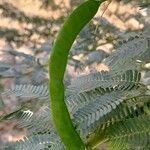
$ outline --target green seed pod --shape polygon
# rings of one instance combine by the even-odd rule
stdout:
[[[54,122],[55,127],[62,141],[68,150],[85,150],[86,148],[73,126],[69,113],[64,100],[64,87],[63,80],[67,62],[69,51],[74,41],[81,30],[94,16],[96,13],[100,5],[104,0],[99,1],[93,0],[88,0],[75,9],[71,14],[66,20],[61,29],[57,37],[52,50],[49,61],[49,73],[50,75],[49,90],[51,102],[52,117]]]

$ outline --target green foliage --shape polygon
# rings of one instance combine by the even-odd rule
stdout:
[[[81,147],[85,144],[88,148],[95,149],[99,144],[103,143],[107,144],[110,150],[135,150],[139,149],[142,150],[150,148],[150,128],[149,124],[150,120],[150,93],[148,88],[141,82],[141,73],[144,64],[150,60],[149,30],[131,38],[122,43],[112,55],[105,59],[104,62],[110,70],[106,72],[97,72],[82,76],[72,81],[71,85],[67,86],[64,94],[63,77],[66,65],[68,52],[73,42],[81,28],[92,18],[94,14],[91,15],[91,11],[86,12],[87,10],[83,12],[82,7],[87,5],[81,5],[80,9],[80,14],[85,15],[86,13],[90,14],[91,16],[82,22],[78,13],[76,12],[72,17],[71,22],[66,22],[61,31],[55,43],[53,52],[51,58],[50,66],[52,88],[50,92],[55,95],[50,98],[50,108],[48,102],[49,97],[47,85],[17,85],[5,91],[0,95],[13,95],[23,100],[21,103],[21,108],[11,113],[4,116],[1,116],[0,121],[11,120],[16,120],[18,127],[26,129],[27,133],[23,140],[13,143],[3,145],[1,149],[14,150],[37,150],[35,149],[44,150],[64,150],[66,145],[71,142],[74,142],[70,149],[80,149],[76,147]],[[71,136],[62,140],[58,133],[55,131],[60,131],[60,130],[56,130],[52,120],[56,121],[57,127],[61,126],[61,130],[61,134],[66,135],[70,130],[68,124],[64,124],[64,120],[66,113],[69,118],[69,123],[73,123],[72,127],[75,137]],[[71,25],[75,28],[78,25],[75,23],[79,23],[79,28],[73,34],[73,37],[68,37],[70,29],[73,32]],[[34,103],[43,104],[39,109],[32,110]],[[61,100],[62,108],[58,100],[62,92]],[[91,0],[83,4],[90,4],[94,2]],[[57,85],[57,91],[53,90],[55,85]],[[76,15],[77,20],[73,20]],[[60,54],[55,53],[57,50]],[[64,34],[64,30],[68,30]],[[53,108],[52,115],[50,113]],[[95,9],[93,13],[97,12]],[[62,42],[62,46],[59,42]]]

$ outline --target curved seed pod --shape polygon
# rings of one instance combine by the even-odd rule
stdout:
[[[97,11],[100,5],[104,0],[97,1],[95,0],[88,0],[75,9],[67,19],[61,29],[57,37],[52,50],[49,61],[49,76],[50,74],[49,90],[51,101],[52,116],[57,131],[63,142],[68,150],[85,150],[85,146],[74,128],[67,108],[64,99],[64,86],[63,82],[64,74],[66,67],[68,54],[71,47],[76,37],[84,26],[93,18]]]

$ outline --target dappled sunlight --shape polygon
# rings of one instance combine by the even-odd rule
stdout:
[[[40,107],[47,104],[47,102],[39,101],[39,104],[35,105],[32,101],[32,99],[37,100],[39,95],[43,98],[48,99],[47,92],[47,84],[49,79],[48,72],[48,57],[51,52],[54,41],[62,24],[72,10],[77,7],[81,0],[31,0],[1,0],[0,3],[0,65],[0,91],[1,89],[0,97],[3,102],[4,108],[0,110],[0,116],[3,116],[23,107],[32,108],[37,116]],[[117,85],[119,80],[127,82],[130,78],[128,78],[128,72],[120,77],[120,74],[127,70],[131,70],[135,67],[142,70],[142,77],[140,82],[150,89],[150,52],[146,50],[150,47],[149,37],[150,31],[148,27],[150,22],[149,16],[150,12],[149,8],[141,9],[136,1],[126,3],[122,2],[112,1],[108,7],[108,2],[104,3],[100,8],[93,20],[87,25],[84,28],[77,37],[70,51],[68,58],[68,62],[66,70],[64,83],[67,90],[71,87],[72,83],[78,81],[80,85],[80,76],[89,75],[90,82],[86,81],[84,86],[81,81],[81,87],[75,86],[72,91],[81,90],[81,93],[75,93],[75,96],[83,97],[87,100],[83,92],[87,92],[91,87],[95,87],[96,80],[100,80],[96,77],[95,72],[102,73],[102,77],[106,75],[106,79],[110,77],[106,73],[111,73],[117,76],[115,79]],[[23,138],[26,134],[26,130],[17,126],[16,119],[2,123],[0,121],[0,143],[14,142]],[[66,100],[66,102],[72,112],[77,108]],[[107,87],[106,91],[115,88],[114,84],[109,87],[111,80]],[[102,143],[101,150],[106,150],[106,145]],[[26,85],[26,84],[30,85],[26,88],[25,86],[16,87],[16,85]],[[125,87],[117,86],[120,88],[130,88],[130,85],[126,85]],[[131,78],[137,74],[132,72],[130,72]],[[106,113],[109,107],[117,107],[114,103],[114,106],[109,106],[105,109]],[[76,101],[75,97],[70,97],[71,101]],[[41,92],[37,97],[36,93],[39,89]],[[119,72],[115,72],[119,66],[121,68]],[[97,92],[97,86],[91,93]],[[85,123],[81,122],[80,126],[84,127]],[[45,124],[45,128],[50,125],[46,122]],[[86,89],[85,85],[89,86],[89,89]],[[97,107],[93,103],[92,107]],[[15,96],[10,95],[14,92]],[[94,76],[90,76],[91,72]],[[32,94],[25,98],[28,94]],[[85,105],[84,101],[81,105]],[[45,111],[45,107],[41,112]],[[6,94],[1,94],[6,91]],[[39,85],[43,85],[40,88]],[[74,117],[77,114],[73,114]],[[20,95],[17,93],[21,92]]]

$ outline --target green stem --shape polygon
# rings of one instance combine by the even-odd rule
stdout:
[[[100,1],[92,0],[88,0],[75,9],[67,19],[61,29],[57,37],[52,50],[49,61],[49,76],[50,74],[49,90],[51,102],[52,117],[54,122],[55,127],[62,141],[68,150],[85,150],[86,148],[80,137],[76,131],[71,120],[67,107],[64,100],[64,87],[63,80],[67,62],[69,51],[76,37],[84,26],[93,18],[97,11],[100,5],[104,0]]]

